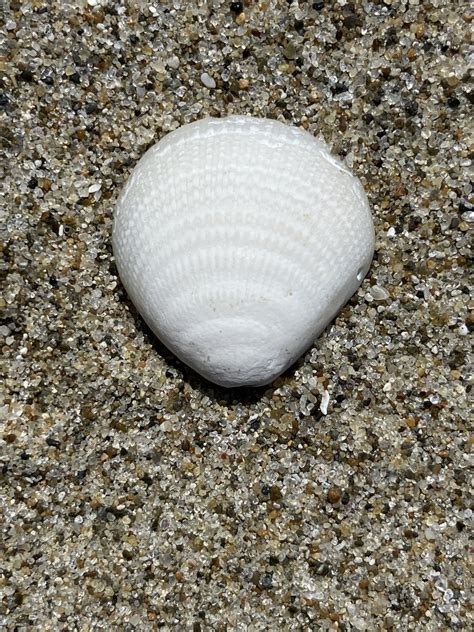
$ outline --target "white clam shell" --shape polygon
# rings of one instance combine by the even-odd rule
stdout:
[[[292,364],[312,343],[357,289],[370,266],[374,248],[374,229],[367,198],[359,181],[331,154],[326,145],[305,131],[276,121],[239,116],[218,119],[207,118],[175,130],[147,151],[134,169],[117,204],[113,232],[113,249],[120,277],[135,306],[158,338],[187,364],[208,379],[223,386],[266,385]]]

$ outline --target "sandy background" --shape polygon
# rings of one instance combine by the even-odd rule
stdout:
[[[471,518],[469,491],[469,333],[473,325],[467,268],[469,257],[468,231],[473,220],[468,125],[471,89],[466,58],[471,15],[464,0],[321,2],[276,1],[143,2],[6,1],[1,76],[4,209],[2,320],[1,333],[5,375],[0,438],[0,628],[7,630],[272,630],[471,630],[467,547]],[[203,382],[155,341],[126,298],[113,263],[110,241],[114,202],[129,173],[146,148],[174,128],[204,116],[232,113],[272,117],[303,127],[324,138],[364,182],[373,210],[378,240],[373,265],[360,290],[300,362],[267,389],[225,391]],[[319,410],[324,389],[331,395],[326,417]]]

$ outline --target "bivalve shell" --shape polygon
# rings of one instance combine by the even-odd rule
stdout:
[[[135,306],[158,338],[183,361],[209,380],[223,386],[266,385],[290,366],[313,342],[360,285],[370,265],[374,248],[374,229],[367,198],[360,183],[339,160],[331,155],[326,145],[307,132],[276,121],[242,116],[232,116],[220,119],[208,118],[182,127],[169,134],[147,151],[134,169],[118,201],[114,220],[113,249],[120,277]]]

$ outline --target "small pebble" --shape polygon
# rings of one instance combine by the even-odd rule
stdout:
[[[342,490],[338,487],[331,487],[328,492],[327,495],[327,499],[329,503],[334,504],[338,503],[340,501],[342,494]]]
[[[286,59],[289,60],[293,60],[297,57],[297,52],[296,48],[292,43],[288,43],[283,50],[283,54]]]
[[[167,62],[166,62],[169,67],[173,69],[177,69],[180,65],[179,58],[175,55],[169,58],[168,58]]]
[[[370,292],[372,296],[375,301],[382,301],[386,300],[390,296],[388,292],[383,287],[376,285],[370,287]]]
[[[270,489],[270,497],[272,501],[277,501],[281,500],[282,496],[282,493],[280,487],[276,485],[272,485]]]
[[[327,415],[328,407],[330,399],[330,397],[329,393],[326,389],[323,393],[321,400],[320,406],[320,410],[323,415]]]
[[[214,79],[207,73],[202,73],[200,78],[203,85],[210,89],[212,89],[216,88],[216,83]]]
[[[234,13],[238,15],[238,14],[242,13],[243,9],[243,2],[238,2],[240,1],[236,2],[231,2],[230,5],[230,10]]]

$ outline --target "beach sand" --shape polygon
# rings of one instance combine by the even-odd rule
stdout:
[[[473,221],[468,116],[473,94],[468,75],[467,52],[471,16],[467,2],[454,0],[326,2],[272,1],[144,2],[12,0],[6,4],[1,82],[4,208],[2,322],[2,353],[6,373],[0,431],[0,628],[7,630],[177,630],[181,631],[418,630],[471,630],[467,543],[472,515],[469,494],[469,334],[474,325],[468,275],[469,231]],[[155,340],[125,295],[112,260],[111,235],[114,205],[124,183],[143,151],[171,130],[202,117],[236,114],[275,118],[302,127],[325,140],[362,181],[373,209],[377,247],[370,272],[355,296],[302,359],[268,388],[223,390],[203,381]]]

